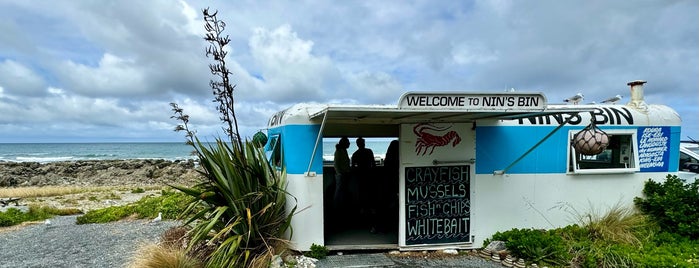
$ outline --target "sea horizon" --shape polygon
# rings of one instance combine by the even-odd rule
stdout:
[[[192,153],[194,149],[184,142],[159,142],[138,141],[134,142],[35,142],[13,143],[0,143],[0,162],[36,162],[43,163],[69,161],[98,160],[161,159],[170,161],[196,159]],[[366,146],[374,151],[375,156],[383,158],[391,140],[375,140],[367,139]],[[332,159],[335,149],[336,139],[323,139],[322,146],[323,159]],[[353,141],[348,151],[350,155],[357,149]]]

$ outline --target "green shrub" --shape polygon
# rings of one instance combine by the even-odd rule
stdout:
[[[145,190],[142,188],[136,188],[132,190],[131,193],[137,194],[138,193],[145,193]]]
[[[315,244],[311,244],[310,251],[305,253],[304,255],[308,257],[311,257],[317,259],[324,259],[327,255],[329,252],[328,248],[324,246],[318,245],[314,243]]]
[[[509,252],[516,257],[525,259],[534,263],[559,266],[567,264],[570,260],[570,256],[568,252],[568,246],[561,236],[554,231],[539,230],[533,229],[513,229],[505,232],[497,232],[492,238],[492,240],[504,241]]]
[[[72,215],[80,213],[80,211],[76,209],[59,209],[51,207],[46,207],[30,206],[27,212],[23,212],[16,208],[10,208],[4,212],[0,212],[0,227],[4,227],[11,226],[19,224],[23,222],[32,221],[38,221],[47,219],[52,217],[56,215]]]
[[[134,214],[134,207],[130,205],[125,206],[117,206],[109,207],[97,210],[90,211],[85,214],[81,216],[77,217],[76,222],[78,224],[99,223],[103,223],[116,221]]]
[[[674,175],[668,175],[664,182],[660,183],[649,180],[645,183],[643,191],[644,197],[642,198],[638,197],[634,199],[635,204],[640,211],[648,215],[660,226],[661,230],[668,232],[675,233],[695,239],[699,239],[699,181],[691,184],[685,184],[681,179]]]
[[[163,191],[162,195],[157,197],[153,196],[145,196],[138,201],[134,203],[122,206],[114,206],[96,210],[90,211],[76,219],[77,224],[98,223],[103,223],[117,221],[127,217],[133,216],[140,219],[147,218],[153,218],[157,216],[160,211],[163,219],[175,219],[186,209],[187,204],[191,202],[192,198],[182,193],[170,191]]]
[[[18,209],[14,208],[9,208],[4,212],[0,212],[0,227],[11,226],[15,225],[28,220],[26,213],[24,213]]]
[[[626,252],[638,267],[699,267],[699,241],[690,239],[676,234],[663,232],[655,236],[651,241],[640,248],[627,246],[619,246],[619,250]]]

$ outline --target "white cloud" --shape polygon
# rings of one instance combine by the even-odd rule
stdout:
[[[349,99],[356,98],[356,96],[362,96],[365,101],[376,104],[395,104],[404,90],[400,81],[388,74],[383,72],[370,73],[365,71],[355,74],[350,74],[349,78],[351,87],[353,88],[352,92],[348,92],[348,94],[339,94],[338,97],[344,97]]]
[[[22,64],[12,60],[7,60],[0,62],[0,85],[4,88],[6,93],[11,95],[28,96],[34,96],[43,94],[46,90],[44,88],[45,84],[42,78],[29,68]]]
[[[453,60],[456,64],[463,65],[479,64],[483,64],[498,60],[498,51],[492,51],[481,44],[458,44],[454,46],[452,52],[452,56]]]
[[[70,61],[65,62],[59,69],[60,75],[66,78],[66,84],[70,86],[77,93],[88,96],[135,96],[147,94],[149,89],[145,80],[145,70],[141,69],[133,59],[125,59],[109,54],[105,54],[99,62],[98,66],[92,67]]]
[[[589,100],[596,100],[618,94],[628,97],[627,81],[638,79],[649,80],[646,89],[647,100],[667,103],[683,115],[696,113],[682,96],[697,96],[699,64],[699,1],[659,1],[640,4],[620,1],[579,3],[568,1],[522,3],[513,1],[438,2],[416,0],[407,2],[331,2],[311,1],[294,3],[249,1],[238,3],[221,2],[212,7],[227,24],[226,34],[230,36],[228,66],[233,73],[233,83],[237,85],[236,103],[242,130],[250,135],[263,126],[271,114],[296,102],[306,101],[369,104],[394,103],[403,91],[450,90],[499,91],[512,88],[522,91],[542,91],[552,103],[581,90]],[[77,137],[105,136],[182,138],[166,128],[175,124],[169,117],[169,101],[179,102],[189,112],[200,133],[220,133],[220,125],[208,83],[213,77],[206,66],[212,61],[205,57],[200,1],[84,1],[52,2],[29,0],[25,1],[0,1],[0,109],[0,136],[11,137],[13,130],[51,135],[62,130]],[[683,136],[699,136],[694,117],[684,116]]]
[[[299,38],[289,25],[283,25],[273,30],[262,28],[256,28],[249,41],[250,51],[261,72],[259,79],[261,97],[275,101],[302,101],[323,99],[326,95],[324,91],[332,89],[336,82],[340,82],[340,74],[328,57],[312,55],[313,42]]]

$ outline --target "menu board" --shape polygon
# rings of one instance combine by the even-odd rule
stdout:
[[[439,166],[405,167],[405,197],[406,245],[470,242],[470,165],[460,166]]]
[[[639,128],[637,132],[639,152],[639,165],[641,171],[668,171],[669,156],[668,149],[670,133],[670,129],[667,127],[648,127],[644,128]]]

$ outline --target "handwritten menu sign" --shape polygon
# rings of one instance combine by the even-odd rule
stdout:
[[[466,242],[470,242],[470,165],[461,166],[439,166],[405,167],[406,233],[406,245]]]
[[[670,131],[668,127],[648,127],[644,128],[639,128],[637,135],[638,139],[640,170],[643,171],[668,171],[668,160],[669,156],[668,151],[669,136]]]

